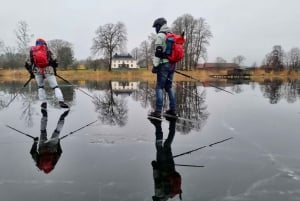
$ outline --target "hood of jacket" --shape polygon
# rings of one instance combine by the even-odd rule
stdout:
[[[164,24],[160,29],[159,32],[168,33],[166,32],[171,32],[170,28],[166,25],[168,24]]]

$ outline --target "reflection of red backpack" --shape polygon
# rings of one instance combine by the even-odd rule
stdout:
[[[180,200],[182,199],[181,196],[182,192],[181,187],[181,177],[179,173],[177,172],[175,172],[168,177],[171,187],[171,198],[172,198],[178,194],[180,198]]]
[[[44,68],[48,66],[49,64],[48,50],[47,46],[43,45],[38,45],[40,46],[34,46],[31,48],[32,58],[35,65],[36,66],[42,68]]]
[[[166,52],[165,50],[166,57],[169,61],[171,63],[175,63],[180,61],[184,56],[184,45],[183,45],[185,41],[184,36],[184,32],[182,35],[178,35],[173,33],[166,33]]]
[[[51,153],[47,151],[47,152],[44,153],[40,155],[40,157],[38,163],[38,168],[43,171],[47,174],[51,172],[54,168],[56,161],[55,163],[55,158],[54,153]]]

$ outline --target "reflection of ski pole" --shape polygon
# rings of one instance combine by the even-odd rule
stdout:
[[[199,165],[195,165],[181,164],[175,164],[175,166],[179,166],[190,167],[204,167],[206,166]]]
[[[94,99],[94,97],[88,93],[76,86],[64,78],[57,74],[56,75],[56,76],[64,81],[74,87],[78,89],[79,90],[93,99]]]
[[[191,76],[180,72],[176,70],[175,71],[175,72],[183,76],[190,78],[194,80],[202,83],[202,81],[199,81],[201,80],[195,78]],[[214,85],[208,83],[209,86],[216,88],[220,90],[224,91],[233,95],[233,93],[221,88]]]
[[[33,139],[36,138],[26,133],[12,127],[8,125],[6,125],[7,127],[22,134]]]
[[[31,80],[32,79],[34,78],[30,77],[23,86],[19,92],[14,95],[14,96],[5,107],[8,107],[20,93],[21,93]]]
[[[208,146],[201,146],[203,147],[199,147],[199,148],[188,151],[174,156],[172,157],[174,158],[184,155],[189,154],[196,151],[204,148]]]
[[[183,155],[190,154],[191,154],[191,153],[196,151],[207,147],[207,146],[203,146],[198,148],[182,153],[174,156],[172,157],[175,158]],[[227,141],[231,139],[233,139],[233,137],[231,137],[211,144],[209,145],[208,146],[211,147],[217,144]]]
[[[80,128],[70,132],[70,133],[67,134],[61,137],[60,136],[60,140],[64,139],[65,138],[70,135],[71,135],[80,130],[88,126],[89,126],[97,121],[97,120],[94,121],[89,123],[84,126],[80,127]]]
[[[230,138],[225,139],[221,141],[216,142],[209,145],[211,147],[214,145],[224,142],[233,138],[234,137],[230,137]]]

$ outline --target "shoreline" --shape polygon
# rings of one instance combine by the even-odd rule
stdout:
[[[156,75],[151,72],[151,70],[142,69],[125,71],[111,71],[111,72],[99,70],[96,71],[92,70],[59,70],[58,68],[57,74],[61,76],[70,81],[77,80],[94,80],[98,81],[121,80],[144,81],[156,81]],[[300,79],[300,72],[289,72],[286,70],[278,72],[272,72],[274,71],[268,73],[261,69],[257,69],[250,72],[250,79],[256,81],[254,80],[271,79],[269,80],[278,79],[286,80],[293,79],[291,80]],[[217,70],[212,71],[198,70],[194,70],[192,71],[180,71],[183,73],[193,77],[202,81],[209,81],[227,79],[225,78],[212,78],[211,75],[226,75],[227,71],[223,70],[215,71]],[[19,70],[0,70],[0,75],[1,81],[18,80],[23,81],[28,79],[29,74],[25,69]],[[186,77],[175,73],[174,76],[174,81],[191,81],[191,78]]]

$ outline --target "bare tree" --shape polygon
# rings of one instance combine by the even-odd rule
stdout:
[[[52,39],[54,40],[47,41],[49,49],[50,47],[52,51],[53,50],[55,54],[58,54],[59,49],[66,47],[72,47],[72,44],[69,42],[64,40],[58,39]]]
[[[136,60],[140,59],[139,58],[139,48],[135,47],[137,48],[134,48],[131,52],[132,57]]]
[[[155,41],[156,35],[153,33],[152,33],[148,36],[148,40],[150,45],[150,57],[153,58],[154,57],[155,49]]]
[[[195,21],[193,16],[189,14],[186,14],[178,18],[173,22],[172,27],[172,31],[175,33],[180,34],[183,32],[185,32],[185,38],[186,38],[184,46],[184,52],[185,56],[183,60],[177,67],[180,68],[184,69],[188,69],[192,62],[191,59],[192,50],[193,38],[193,33],[195,29]]]
[[[0,39],[0,53],[4,52],[4,48],[5,48],[4,42]]]
[[[174,21],[172,25],[172,31],[178,34],[185,32],[185,36],[186,40],[184,45],[184,49],[185,57],[179,67],[189,70],[196,67],[200,59],[206,60],[207,56],[207,46],[209,45],[209,41],[212,36],[209,26],[204,18],[195,19],[191,14],[185,14]]]
[[[109,83],[109,89],[105,91],[104,95],[95,96],[93,103],[94,103],[96,108],[96,112],[98,113],[98,117],[101,121],[102,123],[110,125],[117,125],[121,127],[125,125],[126,125],[128,118],[128,110],[127,103],[124,98],[125,97],[116,97],[113,93],[111,81]]]
[[[246,58],[242,55],[239,55],[233,58],[233,63],[238,64],[236,65],[241,66]]]
[[[74,60],[74,55],[73,46],[70,42],[59,39],[55,39],[48,41],[48,45],[51,50],[53,50],[57,57],[57,59],[59,63],[59,65],[65,69],[67,68],[67,66],[72,64]]]
[[[146,40],[144,41],[140,44],[140,60],[143,61],[144,64],[147,68],[148,71],[149,67],[149,66],[151,62],[151,44],[147,41]]]
[[[15,47],[5,47],[4,49],[3,62],[2,60],[3,64],[2,62],[3,67],[7,68],[11,69],[10,68],[14,69],[19,68],[19,67],[24,65],[24,59],[25,59],[23,54],[17,53]]]
[[[255,62],[253,62],[251,66],[253,68],[257,68],[257,63]]]
[[[288,53],[287,51],[287,58],[286,65],[292,70],[294,70],[300,67],[300,49],[296,47],[292,48]]]
[[[200,18],[196,20],[196,29],[194,33],[193,49],[192,53],[193,57],[191,66],[195,68],[197,65],[199,60],[202,59],[205,61],[206,61],[207,57],[207,47],[210,43],[209,44],[209,39],[212,38],[212,34],[210,30],[210,28],[206,21],[202,18]]]
[[[109,71],[111,71],[111,67],[112,59],[114,53],[119,50],[120,52],[125,47],[125,43],[127,40],[127,33],[126,28],[124,24],[120,22],[116,23],[118,24],[113,24],[109,23],[99,27],[96,31],[96,36],[93,40],[93,44],[91,48],[92,52],[95,56],[95,54],[103,53],[105,57],[107,57],[109,61],[108,63],[109,67]]]
[[[270,68],[277,69],[277,70],[281,70],[283,67],[283,60],[285,55],[284,51],[280,45],[275,45],[274,47],[273,45],[273,50],[265,56],[264,64]]]
[[[266,54],[264,59],[262,63],[264,66],[270,66],[272,60],[271,53],[267,53],[269,54]]]
[[[220,57],[216,57],[216,63],[227,63],[227,62],[224,58]]]
[[[28,24],[24,21],[19,21],[17,25],[17,30],[16,28],[15,32],[17,39],[18,52],[21,54],[26,55],[28,52],[29,48],[29,44],[34,35],[29,33],[29,28]]]

